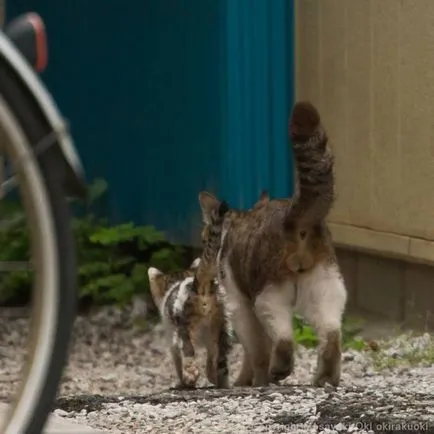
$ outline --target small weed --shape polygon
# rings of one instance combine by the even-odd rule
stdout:
[[[344,349],[352,349],[360,351],[366,348],[367,344],[365,340],[357,336],[361,329],[361,321],[353,318],[345,318],[342,327],[342,340]],[[313,328],[298,315],[293,315],[293,327],[296,342],[306,347],[311,348],[318,346],[318,338]]]
[[[434,364],[434,337],[427,333],[421,336],[415,336],[409,333],[390,343],[385,342],[381,343],[381,350],[372,354],[373,366],[379,371],[401,367],[408,367],[422,365],[429,366]]]
[[[85,201],[72,200],[71,204],[80,216],[72,219],[72,229],[76,238],[78,266],[78,298],[97,304],[115,304],[123,306],[130,302],[134,295],[149,292],[147,270],[150,265],[166,271],[174,271],[179,269],[183,261],[184,251],[182,247],[168,242],[163,234],[151,226],[137,226],[130,222],[117,225],[110,225],[105,218],[100,218],[92,211],[94,204],[106,193],[107,185],[104,180],[97,180],[89,186],[88,195]],[[25,214],[19,202],[3,202],[0,235],[0,243],[2,247],[0,254],[0,261],[29,261],[29,240]],[[29,299],[33,277],[33,273],[29,271],[15,271],[3,275],[0,281],[0,303],[24,302]]]

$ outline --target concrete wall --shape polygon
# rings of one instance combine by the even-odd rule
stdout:
[[[338,260],[345,280],[349,295],[348,300],[348,311],[373,314],[379,318],[395,322],[402,326],[420,330],[434,330],[434,296],[433,292],[434,268],[430,266],[392,259],[385,258],[346,249],[338,249]]]
[[[296,88],[297,98],[310,99],[319,106],[336,153],[337,169],[338,199],[330,220],[338,242],[350,246],[362,244],[362,248],[434,262],[434,209],[434,38],[434,2],[430,0],[356,0],[296,0],[296,46],[297,59]],[[368,229],[375,234],[355,231],[353,227]]]
[[[336,244],[342,248],[340,255],[348,281],[357,283],[358,303],[372,306],[376,297],[393,310],[392,317],[404,319],[407,294],[419,284],[428,298],[421,296],[420,309],[434,308],[434,269],[413,263],[434,264],[434,0],[296,0],[296,99],[308,99],[318,105],[335,151],[338,199],[329,220]],[[363,300],[366,295],[371,301]]]

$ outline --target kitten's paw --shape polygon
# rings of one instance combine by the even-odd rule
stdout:
[[[272,359],[270,369],[270,378],[271,382],[276,383],[279,381],[283,380],[287,377],[293,372],[294,366],[294,357],[293,342],[286,340],[280,340],[276,345],[273,351]]]
[[[191,364],[186,366],[185,367],[183,371],[183,381],[184,387],[195,387],[197,381],[199,376],[199,371],[195,365]]]

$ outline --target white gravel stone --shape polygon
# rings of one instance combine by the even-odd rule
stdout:
[[[341,386],[336,389],[329,387],[318,389],[309,386],[316,363],[316,350],[297,347],[295,372],[279,386],[273,386],[265,390],[242,389],[218,392],[213,389],[196,391],[194,397],[190,392],[176,391],[162,393],[161,398],[144,397],[166,390],[176,382],[173,366],[165,344],[162,327],[158,325],[147,331],[132,327],[128,313],[112,307],[103,309],[89,317],[77,317],[69,362],[60,389],[60,396],[73,397],[54,412],[58,415],[116,434],[169,433],[342,433],[349,432],[365,434],[377,430],[373,424],[381,420],[407,421],[434,424],[434,366],[423,361],[414,365],[393,367],[380,372],[375,367],[370,352],[345,351],[343,358]],[[9,317],[3,318],[0,314],[0,400],[8,400],[16,389],[24,354],[24,345],[29,322],[25,319]],[[403,358],[416,352],[434,347],[433,336],[427,333],[419,337],[402,336],[379,347],[386,358]],[[75,395],[99,395],[105,398],[95,398],[97,404],[83,405],[73,409],[67,407]],[[229,359],[232,379],[240,368],[242,350],[237,344]],[[135,315],[144,307],[137,300],[133,311]],[[210,386],[202,377],[199,387]]]

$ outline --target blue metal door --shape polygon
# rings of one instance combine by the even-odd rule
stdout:
[[[226,17],[227,47],[227,127],[224,154],[227,165],[223,178],[225,193],[233,204],[243,208],[249,207],[256,201],[261,190],[266,188],[272,197],[285,197],[293,192],[293,173],[288,144],[287,125],[288,114],[294,98],[293,71],[294,67],[293,52],[293,0],[258,1],[242,0],[228,0]]]
[[[89,178],[102,177],[109,182],[109,197],[104,212],[115,222],[125,221],[152,224],[168,232],[171,238],[185,243],[197,241],[200,215],[196,194],[205,188],[227,199],[232,206],[247,207],[255,201],[261,189],[267,188],[273,196],[285,196],[292,191],[292,176],[286,129],[288,110],[293,98],[292,21],[293,0],[133,0],[126,2],[111,0],[77,0],[73,2],[50,0],[12,0],[7,5],[8,18],[30,10],[40,13],[46,23],[49,37],[49,66],[44,78],[69,122]]]

